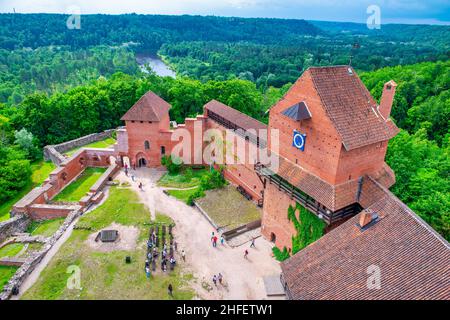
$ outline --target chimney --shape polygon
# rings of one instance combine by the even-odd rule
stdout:
[[[390,82],[385,83],[383,90],[382,95],[378,109],[378,111],[386,121],[389,118],[391,111],[395,93],[397,85],[393,80],[388,81]]]
[[[364,229],[367,227],[373,222],[377,221],[379,217],[378,216],[373,210],[367,209],[363,211],[362,211],[359,218],[359,225],[360,229]]]

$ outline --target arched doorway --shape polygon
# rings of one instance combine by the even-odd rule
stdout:
[[[144,158],[139,158],[138,161],[138,167],[146,167],[147,163],[146,159]]]
[[[272,232],[270,236],[270,241],[274,243],[276,242],[276,235]]]

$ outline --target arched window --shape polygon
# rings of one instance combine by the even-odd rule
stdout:
[[[150,142],[149,141],[145,141],[144,144],[145,150],[151,149],[150,148]]]

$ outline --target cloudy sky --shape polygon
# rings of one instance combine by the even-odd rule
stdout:
[[[291,18],[313,20],[344,21],[365,22],[368,16],[367,9],[370,5],[379,5],[381,12],[381,23],[417,23],[450,24],[450,0],[445,0],[0,0],[0,12],[10,12],[33,13],[37,12],[56,13],[68,13],[74,6],[79,7],[82,14],[99,13],[116,14],[125,13],[160,14],[190,14],[249,17],[264,17]]]

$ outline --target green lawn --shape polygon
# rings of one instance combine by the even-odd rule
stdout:
[[[66,218],[55,218],[57,219],[53,219],[41,221],[32,221],[28,227],[26,231],[32,235],[41,235],[45,237],[49,237],[53,235],[59,228],[63,223],[65,219]]]
[[[90,189],[95,183],[98,179],[106,170],[105,168],[94,168],[90,167],[85,169],[83,173],[73,182],[67,186],[53,199],[54,201],[73,202],[78,202]]]
[[[262,210],[256,206],[256,204],[244,198],[243,195],[238,192],[234,186],[230,185],[223,188],[205,191],[205,196],[197,200],[198,204],[219,227],[225,227],[226,231],[257,220],[262,218]]]
[[[12,243],[5,246],[0,249],[0,258],[10,257],[14,257],[23,250],[24,246],[24,244],[20,243]]]
[[[9,213],[13,205],[34,188],[40,185],[49,175],[56,167],[52,162],[41,161],[31,164],[32,174],[31,180],[27,185],[27,186],[20,191],[15,197],[4,203],[0,204],[0,222],[9,219]]]
[[[0,291],[2,291],[4,287],[4,284],[5,286],[13,275],[14,275],[18,268],[16,267],[14,267],[0,266]]]
[[[187,188],[197,186],[199,186],[202,176],[209,172],[209,169],[200,169],[190,170],[186,167],[181,170],[181,172],[177,174],[173,174],[167,173],[158,181],[158,185],[162,187],[183,188]]]
[[[199,188],[198,187],[196,188],[185,190],[167,190],[168,194],[186,203],[188,203],[188,200],[189,196],[195,193],[196,193]]]
[[[116,140],[115,139],[110,137],[106,139],[95,142],[85,145],[84,146],[75,148],[64,153],[69,156],[70,156],[80,149],[83,148],[108,148],[113,146],[116,142]]]
[[[107,200],[100,206],[93,211],[82,216],[72,234],[41,274],[37,282],[23,295],[22,299],[122,299],[168,299],[167,287],[170,282],[173,286],[175,299],[192,299],[194,295],[193,291],[188,287],[188,282],[193,276],[189,274],[183,274],[179,265],[174,272],[166,274],[156,274],[147,279],[144,270],[144,266],[146,249],[145,240],[148,236],[150,221],[150,213],[144,204],[138,202],[138,196],[133,190],[126,188],[111,187]],[[136,248],[130,251],[119,250],[108,252],[101,252],[93,250],[86,242],[88,236],[100,229],[107,227],[114,222],[122,225],[138,227],[140,234]],[[66,273],[68,266],[79,266],[81,273],[81,290],[67,288],[66,284],[70,274]],[[167,222],[171,220],[158,213],[157,222]],[[133,262],[126,264],[124,260],[126,256],[131,256]]]

